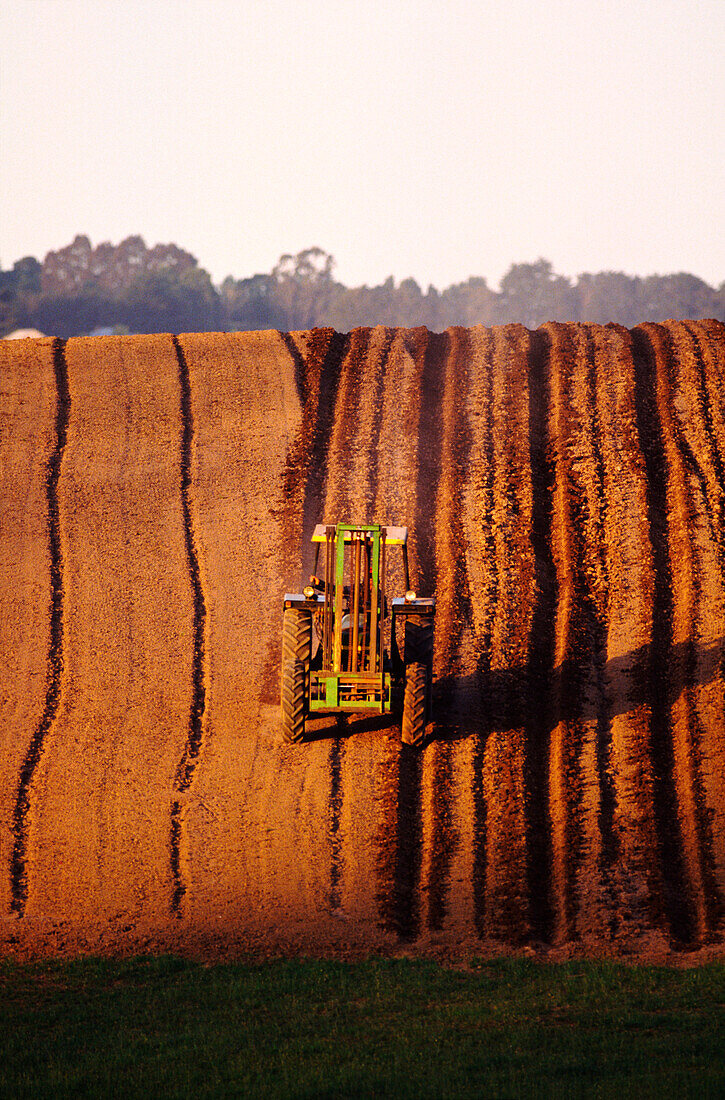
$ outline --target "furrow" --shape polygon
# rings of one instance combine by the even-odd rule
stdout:
[[[455,338],[451,332],[428,335],[419,383],[421,395],[417,437],[416,474],[416,499],[411,552],[413,567],[411,582],[415,590],[436,595],[443,614],[435,626],[434,671],[439,677],[450,669],[452,649],[456,640],[452,635],[453,617],[447,622],[447,613],[455,608],[461,593],[455,589],[450,552],[445,544],[451,532],[450,484],[444,481],[447,465],[451,460],[453,424],[451,405],[451,385],[457,368]],[[421,868],[422,922],[431,932],[442,929],[446,914],[450,867],[456,840],[452,819],[452,752],[450,742],[437,736],[435,724],[428,731],[435,736],[423,754],[421,784]],[[444,684],[441,707],[446,705]]]
[[[529,389],[529,453],[533,496],[531,526],[531,539],[535,560],[535,600],[529,637],[526,731],[526,833],[528,852],[528,877],[532,930],[535,936],[545,941],[551,938],[553,918],[551,896],[552,855],[549,810],[549,777],[550,733],[553,723],[549,688],[554,675],[555,625],[559,594],[552,545],[552,496],[555,474],[550,448],[551,386],[551,338],[544,329],[531,334]]]
[[[348,338],[329,329],[315,329],[308,333],[278,333],[293,362],[296,388],[301,407],[297,430],[289,446],[281,479],[282,501],[272,514],[278,525],[280,543],[283,550],[282,571],[286,590],[297,590],[301,580],[309,574],[314,559],[310,541],[316,522],[321,522],[332,428],[334,424],[337,394]],[[269,706],[279,702],[279,637],[273,635],[268,641],[262,692],[263,701]]]
[[[48,495],[48,469],[57,444],[57,386],[54,367],[55,339],[0,341],[0,669],[0,758],[3,762],[4,780],[0,787],[0,919],[11,916],[13,900],[11,866],[14,842],[13,823],[20,773],[47,701],[52,604]]]
[[[469,587],[472,636],[469,645],[466,681],[474,725],[469,769],[472,807],[468,845],[462,845],[464,851],[470,848],[470,864],[465,881],[472,891],[472,920],[478,934],[484,935],[487,917],[486,877],[487,873],[487,807],[484,786],[484,766],[486,745],[491,728],[496,694],[491,689],[490,645],[498,596],[498,567],[493,527],[495,469],[493,380],[494,376],[494,343],[491,331],[480,326],[470,331],[469,389],[466,415],[470,428],[470,458],[467,477],[462,486],[463,543]],[[475,722],[476,712],[480,712],[480,724]]]
[[[602,802],[603,855],[609,898],[606,914],[609,935],[615,942],[626,943],[646,929],[662,929],[660,866],[651,856],[657,845],[654,785],[651,751],[651,647],[655,578],[652,543],[653,511],[648,481],[649,472],[655,468],[658,454],[648,402],[647,367],[633,351],[630,333],[616,326],[596,329],[602,371],[598,388],[599,422],[607,517],[604,529],[605,565],[608,584],[605,624],[606,662],[603,669],[601,693],[606,702],[606,713],[600,713],[598,756]],[[606,805],[611,797],[611,820]]]
[[[378,829],[376,894],[379,924],[384,931],[393,933],[404,942],[414,940],[420,934],[421,922],[419,891],[421,856],[421,798],[422,758],[419,750],[403,745],[397,737],[388,739],[386,755],[378,774],[378,796],[382,809]]]
[[[306,409],[310,394],[304,357],[291,332],[278,332],[277,334],[284,344],[293,363],[295,383],[298,398],[302,409]]]
[[[349,522],[363,522],[357,513],[351,513],[350,489],[354,483],[353,464],[361,444],[360,433],[361,405],[364,399],[363,384],[369,353],[370,329],[358,329],[350,333],[337,387],[334,417],[331,422],[327,464],[326,488],[323,497],[324,504],[316,521],[328,523]]]
[[[308,395],[319,379],[319,368],[308,370],[304,357],[290,354],[290,346],[307,351],[311,337],[265,332],[220,335],[211,341],[202,333],[179,337],[189,367],[194,415],[194,510],[196,543],[203,575],[207,620],[205,735],[185,813],[193,885],[183,902],[185,939],[196,928],[287,928],[295,921],[319,928],[330,905],[330,866],[329,741],[287,747],[280,739],[278,671],[282,622],[282,593],[300,587],[300,541],[304,483],[296,484],[293,502],[289,500],[289,455],[303,433],[301,396],[307,395],[308,426],[316,421],[315,397]]]
[[[655,812],[666,915],[670,932],[675,941],[689,944],[701,934],[703,901],[701,873],[692,849],[694,834],[691,805],[681,786],[681,770],[689,754],[682,691],[689,664],[688,643],[694,595],[691,552],[685,533],[688,504],[667,401],[670,385],[663,330],[657,325],[642,325],[632,332],[638,358],[638,415],[648,477],[648,501],[654,572],[654,593],[650,660],[651,736]]]
[[[725,356],[725,323],[713,321],[688,322],[688,329],[693,335],[697,335],[700,351],[702,367],[702,382],[704,390],[703,402],[705,407],[713,454],[713,461],[717,470],[725,470],[725,380],[723,368],[723,360]]]
[[[58,491],[63,557],[63,687],[52,735],[35,788],[37,807],[33,814],[33,873],[43,885],[42,897],[30,890],[26,916],[72,926],[96,928],[123,913],[124,925],[132,929],[160,920],[173,892],[170,869],[169,833],[174,777],[187,732],[192,697],[193,601],[185,550],[180,488],[181,438],[178,363],[170,336],[70,339],[64,350],[74,398]]]
[[[370,358],[370,329],[360,328],[349,334],[336,385],[334,415],[331,421],[327,453],[327,474],[321,491],[320,508],[316,521],[333,524],[340,522],[361,522],[352,462],[361,445],[361,424],[365,395],[365,374]],[[365,768],[358,770],[358,759],[348,762],[348,748],[342,738],[350,733],[350,723],[345,716],[327,720],[326,736],[330,739],[327,763],[329,789],[328,828],[327,835],[330,857],[330,888],[329,907],[332,914],[343,915],[349,903],[345,872],[347,865],[354,862],[354,854],[348,851],[347,839],[349,834],[345,804],[353,795],[355,784],[368,772]],[[351,768],[358,774],[348,782]],[[359,756],[353,746],[352,757]]]
[[[301,476],[305,480],[301,512],[301,523],[297,532],[297,541],[302,540],[303,546],[302,561],[311,556],[309,540],[322,512],[326,488],[331,439],[337,404],[337,393],[350,339],[331,330],[312,330],[306,362],[309,403],[314,402],[311,418],[306,404],[303,413],[303,425],[298,468],[287,465],[293,477]]]
[[[382,424],[387,368],[397,330],[379,327],[374,330],[373,340],[376,351],[376,370],[373,387],[374,396],[367,407],[367,413],[363,422],[368,429],[365,446],[360,448],[355,483],[363,484],[367,478],[367,491],[365,499],[368,509],[373,509],[376,504],[378,496],[378,481],[380,436]],[[372,510],[365,514],[372,515]]]
[[[561,942],[572,937],[600,934],[603,903],[600,763],[602,742],[609,735],[603,671],[605,661],[604,628],[608,584],[603,556],[604,499],[601,442],[598,438],[592,329],[582,326],[551,325],[552,349],[552,427],[556,469],[552,541],[560,595],[557,609],[555,668],[552,690],[555,725],[552,734],[549,783],[552,829],[554,904],[554,939]]]
[[[577,509],[581,510],[581,501],[576,499],[575,458],[570,452],[579,446],[576,425],[571,423],[574,375],[578,367],[570,330],[561,325],[551,324],[544,327],[550,341],[550,401],[551,460],[554,474],[550,539],[552,556],[556,573],[557,601],[554,621],[553,654],[553,673],[550,690],[551,736],[548,767],[549,817],[551,832],[551,889],[552,919],[551,934],[554,942],[563,942],[572,928],[573,902],[571,887],[571,863],[576,854],[571,849],[581,841],[574,831],[578,806],[571,805],[580,793],[574,789],[574,757],[581,734],[578,720],[567,721],[567,713],[577,714],[576,699],[578,694],[577,671],[573,663],[581,614],[581,579],[577,560],[581,554],[575,521]]]
[[[703,586],[702,608],[698,624],[699,642],[695,651],[696,666],[693,690],[693,701],[699,728],[699,746],[704,824],[712,865],[712,882],[708,873],[708,889],[711,902],[710,920],[713,926],[722,929],[725,912],[725,724],[722,719],[725,709],[725,525],[725,383],[722,364],[725,353],[725,326],[715,320],[685,323],[693,343],[699,384],[699,398],[704,426],[702,445],[711,459],[703,462],[713,480],[708,491],[708,502],[716,515],[719,534],[716,557],[703,546],[705,560],[700,572]]]
[[[280,334],[294,362],[296,383],[302,411],[297,432],[289,448],[282,478],[283,503],[279,521],[285,546],[289,583],[298,583],[301,558],[303,574],[308,571],[311,555],[308,544],[315,523],[319,521],[324,496],[331,431],[334,421],[337,391],[348,338],[328,329],[314,329],[310,333]]]
[[[389,718],[351,716],[337,722],[331,718],[327,736],[337,730],[343,735],[332,740],[329,752],[331,891],[331,909],[341,918],[363,920],[374,926],[378,916],[369,886],[376,876],[376,853],[365,827],[375,800],[377,764],[384,752],[385,730],[392,726]],[[380,327],[352,332],[338,389],[323,515],[327,522],[395,522],[395,518],[380,514],[369,484],[377,463],[377,440],[380,435],[386,364],[395,332]]]
[[[425,531],[429,540],[422,543],[428,555],[420,560],[420,577],[414,586],[424,594],[435,594],[437,600],[434,669],[437,678],[433,722],[428,731],[433,739],[424,755],[423,860],[421,887],[426,904],[425,924],[430,931],[441,931],[448,912],[451,865],[459,842],[454,820],[454,748],[450,740],[454,702],[454,672],[464,620],[471,617],[464,557],[460,552],[462,541],[460,512],[461,441],[459,430],[466,430],[461,411],[466,401],[465,363],[468,343],[462,330],[450,330],[439,337],[430,337],[422,379],[423,393],[419,426],[416,527],[414,534],[417,544]]]
[[[708,410],[703,361],[696,340],[684,325],[670,321],[663,327],[666,334],[663,347],[667,369],[662,396],[673,446],[671,469],[680,486],[671,494],[678,502],[673,512],[683,529],[673,553],[684,599],[675,602],[672,634],[683,672],[682,685],[672,704],[678,802],[681,808],[684,849],[693,897],[695,938],[700,942],[720,920],[722,901],[716,883],[710,823],[711,811],[707,804],[704,775],[705,764],[711,768],[709,727],[719,724],[722,713],[722,678],[714,669],[721,662],[725,629],[721,514],[723,502],[722,471],[717,453],[712,448],[712,420]],[[722,756],[714,762],[719,771],[725,762]]]
[[[392,729],[384,741],[382,755],[376,767],[375,800],[378,807],[375,848],[376,902],[380,927],[406,940],[416,937],[421,929],[420,883],[422,848],[422,819],[421,804],[423,764],[420,752],[400,743],[400,729]],[[377,495],[374,505],[381,520],[407,526],[412,533],[411,541],[415,544],[417,532],[419,450],[418,429],[421,419],[421,377],[424,371],[430,336],[426,329],[413,329],[396,334],[386,367],[385,396],[378,448]],[[401,564],[391,553],[387,580],[389,591],[402,591],[404,587]],[[411,557],[412,583],[416,583],[419,572],[419,558],[413,545]]]
[[[617,365],[611,353],[608,332],[601,326],[588,325],[585,329],[588,333],[587,378],[587,407],[591,409],[591,424],[593,459],[591,481],[593,485],[587,546],[595,609],[592,644],[593,672],[591,690],[595,700],[596,723],[593,767],[588,768],[589,803],[598,815],[598,827],[588,840],[593,852],[599,845],[600,878],[597,884],[598,891],[603,886],[607,896],[598,898],[604,907],[596,915],[596,922],[604,918],[609,925],[608,909],[611,902],[611,870],[618,853],[614,828],[615,793],[612,772],[612,748],[611,703],[606,690],[607,631],[611,594],[611,572],[607,552],[607,533],[613,521],[607,490],[607,471],[605,422],[607,418],[606,397],[617,385]],[[583,896],[580,900],[581,914],[585,912],[586,900]]]
[[[192,467],[195,426],[192,405],[189,371],[185,355],[177,337],[172,338],[178,361],[182,431],[181,456],[181,496],[186,552],[193,598],[193,657],[191,674],[193,693],[186,744],[174,778],[174,798],[172,802],[170,847],[173,888],[171,907],[175,915],[181,916],[181,905],[188,888],[187,877],[188,854],[184,826],[183,798],[191,787],[204,736],[204,717],[206,705],[206,604],[197,551],[193,510]]]
[[[535,610],[535,552],[533,528],[536,500],[530,465],[532,408],[537,379],[531,382],[530,364],[534,337],[519,325],[494,329],[491,362],[490,411],[491,436],[484,459],[489,464],[490,542],[484,545],[489,556],[487,589],[489,634],[479,661],[482,695],[481,785],[485,806],[485,913],[479,910],[477,924],[483,934],[498,939],[509,939],[513,928],[515,941],[526,940],[534,932],[532,914],[528,814],[531,810],[526,721],[528,651]],[[474,770],[474,794],[479,777]]]
[[[552,514],[552,552],[557,574],[558,597],[554,633],[554,673],[551,690],[552,729],[549,764],[549,811],[552,833],[552,869],[553,941],[562,942],[576,932],[577,890],[582,873],[590,890],[592,866],[596,867],[599,843],[596,828],[596,806],[588,815],[584,800],[587,764],[592,769],[595,734],[586,687],[595,677],[592,648],[597,619],[594,588],[588,575],[587,544],[592,545],[592,502],[590,471],[593,457],[590,427],[593,413],[586,400],[590,357],[584,330],[554,324],[546,326],[551,338],[551,426],[555,475]]]
[[[20,916],[24,916],[28,897],[28,877],[27,870],[32,788],[49,733],[57,715],[64,667],[64,564],[61,542],[58,488],[67,436],[71,405],[68,370],[65,358],[65,341],[55,339],[53,356],[56,390],[55,446],[47,465],[46,489],[50,567],[51,612],[49,645],[47,663],[47,689],[44,709],[22,763],[12,819],[13,847],[11,857],[11,909]]]
[[[436,508],[438,539],[435,590],[437,601],[436,634],[438,638],[434,720],[442,743],[434,761],[434,827],[432,831],[428,897],[428,928],[437,932],[445,927],[462,932],[474,916],[473,865],[475,849],[475,800],[469,774],[475,748],[470,734],[480,727],[481,713],[477,671],[479,654],[475,641],[466,538],[464,490],[471,473],[472,430],[468,413],[471,383],[470,363],[474,352],[471,332],[457,328],[449,330],[450,348],[447,359],[443,409],[442,471]]]
[[[684,322],[680,324],[668,323],[667,327],[678,350],[683,356],[683,366],[691,365],[698,412],[702,423],[698,438],[703,453],[703,467],[707,473],[708,488],[713,502],[712,507],[715,514],[713,524],[722,562],[724,554],[725,532],[725,459],[718,444],[718,412],[710,392],[710,378],[714,368],[709,353],[708,330],[698,322]],[[718,395],[718,402],[722,400],[722,395]]]
[[[675,349],[675,341],[684,334],[681,324],[671,322],[660,326],[662,353],[667,365],[667,382],[663,398],[666,404],[673,445],[679,455],[679,463],[687,482],[692,482],[703,503],[704,520],[714,543],[719,544],[723,536],[719,523],[718,508],[711,506],[709,499],[714,489],[712,471],[707,469],[712,458],[707,447],[701,449],[697,435],[688,430],[688,420],[691,428],[696,408],[702,416],[704,411],[701,373],[692,370],[693,347]],[[684,386],[680,385],[676,375],[680,370],[684,376]],[[691,415],[681,416],[686,408]]]

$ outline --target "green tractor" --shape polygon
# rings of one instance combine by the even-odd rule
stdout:
[[[430,718],[435,598],[419,598],[410,587],[406,527],[342,524],[316,526],[312,538],[315,549],[314,571],[302,593],[284,595],[281,690],[282,732],[286,742],[299,742],[304,738],[306,718],[316,715],[362,713],[385,715],[402,709],[402,741],[415,746],[422,744]],[[402,550],[405,595],[388,601],[384,587],[390,549]],[[324,548],[324,572],[318,576],[321,552]],[[403,634],[402,657],[398,637],[399,625]],[[385,643],[389,629],[389,652]]]

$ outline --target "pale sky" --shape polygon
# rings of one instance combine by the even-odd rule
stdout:
[[[440,287],[480,274],[494,287],[511,264],[546,257],[564,275],[608,269],[643,275],[687,270],[718,286],[725,277],[725,0],[258,0],[1,0],[0,25],[0,265],[6,269],[23,255],[43,256],[83,232],[96,244],[140,233],[148,245],[171,241],[191,251],[216,280],[269,271],[281,254],[317,245],[336,256],[338,279],[350,286],[408,277]]]

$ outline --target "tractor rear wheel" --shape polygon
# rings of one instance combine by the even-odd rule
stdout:
[[[283,739],[288,743],[297,743],[303,740],[305,729],[306,691],[307,671],[303,662],[296,660],[288,660],[283,663],[282,676],[281,707],[282,711],[282,727]]]
[[[419,616],[409,616],[405,624],[404,657],[404,693],[401,737],[404,743],[417,746],[421,745],[425,736],[425,729],[431,713],[433,646],[433,623],[430,618]]]
[[[305,718],[308,708],[309,682],[312,636],[312,616],[310,611],[293,607],[284,609],[282,648],[282,674],[281,693],[282,731],[284,740],[288,742],[299,742],[304,738]]]

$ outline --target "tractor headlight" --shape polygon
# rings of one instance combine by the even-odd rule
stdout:
[[[316,596],[316,592],[314,587],[308,584],[303,590],[304,597],[308,600],[313,600]]]
[[[413,590],[408,590],[405,594],[405,602],[411,602],[416,600],[416,592]]]

